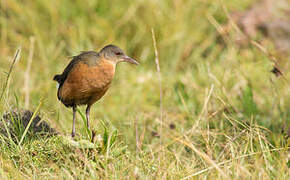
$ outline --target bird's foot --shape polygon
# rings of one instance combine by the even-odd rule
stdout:
[[[72,139],[73,138],[75,137],[75,133],[73,131],[71,134]]]

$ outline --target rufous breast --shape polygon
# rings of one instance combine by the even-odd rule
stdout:
[[[81,61],[75,65],[69,73],[64,83],[59,91],[59,93],[61,100],[64,104],[70,104],[72,103],[77,105],[86,104],[92,104],[101,98],[105,94],[109,87],[113,79],[115,71],[115,64],[108,60],[104,59],[100,59],[95,65],[90,65],[86,63]]]

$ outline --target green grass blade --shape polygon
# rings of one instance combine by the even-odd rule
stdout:
[[[91,139],[92,135],[88,127],[87,126],[86,121],[86,117],[84,113],[78,108],[77,107],[77,111],[80,115],[84,124],[84,125],[88,139]]]
[[[9,141],[12,143],[10,144],[15,144],[12,138],[11,134],[7,125],[4,119],[2,117],[1,119],[3,124],[8,135]]]
[[[12,72],[14,66],[18,58],[21,51],[20,47],[19,50],[18,48],[13,59],[13,61],[11,65],[10,64],[9,72],[8,72],[6,80],[0,96],[0,102],[1,102],[5,92],[7,88],[9,79]]]
[[[42,99],[39,104],[33,114],[26,128],[25,127],[24,133],[23,133],[21,138],[19,142],[19,145],[20,147],[25,137],[32,122],[39,110],[42,104]]]

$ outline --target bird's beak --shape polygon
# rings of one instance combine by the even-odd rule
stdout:
[[[139,62],[138,62],[132,58],[128,56],[126,56],[122,59],[126,62],[127,62],[137,65],[139,65]]]

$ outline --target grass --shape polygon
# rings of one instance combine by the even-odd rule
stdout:
[[[229,34],[221,36],[219,27],[229,21],[224,6],[229,12],[247,9],[253,2],[249,0],[243,1],[143,1],[101,1],[38,0],[32,1],[0,0],[0,81],[1,89],[0,116],[12,109],[25,107],[36,112],[39,106],[40,116],[62,134],[53,137],[29,136],[22,130],[18,137],[23,137],[20,143],[15,143],[8,137],[0,134],[0,179],[76,179],[223,179],[288,179],[290,175],[289,170],[289,142],[284,133],[290,122],[289,60],[285,57],[276,56],[277,61],[283,68],[283,77],[276,77],[271,71],[274,64],[270,55],[276,53],[271,41],[260,36],[247,46],[241,48],[234,40],[239,31],[235,27],[231,28]],[[69,138],[72,124],[72,112],[59,103],[56,96],[56,83],[52,81],[53,75],[62,71],[69,61],[69,57],[77,54],[82,50],[97,50],[110,43],[116,44],[141,63],[137,68],[124,63],[118,66],[115,78],[110,89],[104,98],[94,105],[91,111],[91,127],[97,134],[88,133],[82,119],[83,107],[80,108],[76,123],[77,140],[73,141]],[[21,52],[10,74],[9,70],[18,47]],[[159,61],[160,71],[156,70],[155,57]],[[93,142],[89,141],[91,136],[95,136]],[[153,40],[151,28],[155,33]]]

